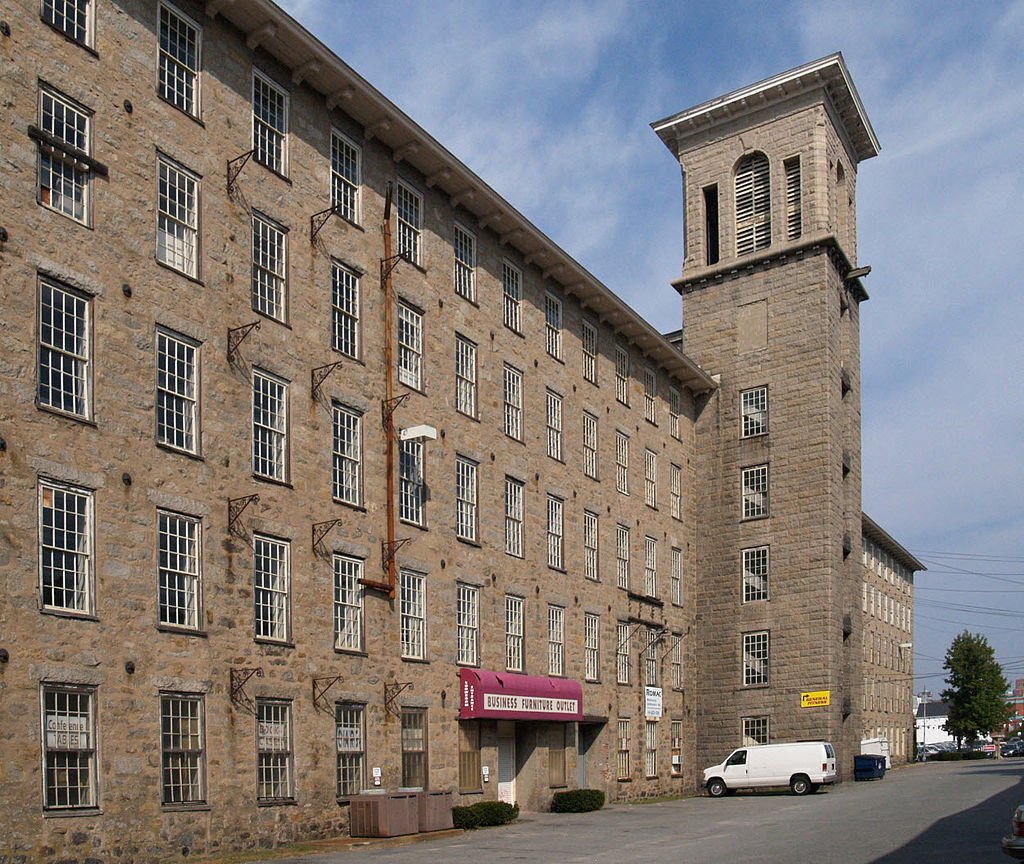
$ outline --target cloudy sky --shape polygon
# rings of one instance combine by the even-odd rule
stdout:
[[[681,186],[678,166],[648,126],[651,121],[841,49],[883,148],[879,157],[862,164],[858,178],[859,262],[874,269],[864,284],[872,297],[862,308],[864,509],[930,568],[916,582],[915,689],[942,689],[941,661],[952,638],[965,628],[988,636],[1009,680],[1024,676],[1024,354],[1018,259],[1024,236],[1024,0],[970,4],[940,0],[859,2],[581,2],[570,0],[504,2],[285,0],[290,12],[558,243],[664,332],[679,327],[679,299],[668,283],[681,272]]]

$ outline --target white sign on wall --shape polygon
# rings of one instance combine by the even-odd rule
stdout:
[[[645,686],[645,716],[650,719],[657,719],[663,717],[663,693],[662,688],[657,687]]]

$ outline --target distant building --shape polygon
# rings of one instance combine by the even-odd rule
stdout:
[[[915,735],[917,746],[954,741],[954,737],[944,728],[949,715],[949,707],[947,703],[940,700],[928,701],[917,699]]]
[[[675,287],[686,305],[683,331],[666,338],[350,67],[270,0],[18,0],[0,36],[5,56],[0,185],[0,505],[0,728],[5,805],[0,820],[0,861],[153,861],[335,835],[348,829],[350,800],[364,789],[450,789],[456,804],[501,799],[544,810],[557,790],[593,786],[618,801],[697,791],[701,770],[738,745],[823,737],[835,743],[845,778],[867,730],[900,736],[911,709],[906,689],[914,559],[861,512],[859,305],[868,299],[856,255],[855,182],[858,165],[879,147],[841,55],[823,58],[653,124],[686,173],[686,262]]]
[[[1015,680],[1012,690],[1007,694],[1006,701],[1010,711],[1010,717],[1004,729],[1004,738],[1016,737],[1024,733],[1024,679],[1019,678]]]

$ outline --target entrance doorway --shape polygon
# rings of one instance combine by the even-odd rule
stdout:
[[[588,770],[589,752],[597,737],[601,727],[596,724],[585,724],[581,723],[578,727],[577,739],[578,749],[577,768],[577,784],[580,789],[588,788]]]
[[[512,728],[501,728],[507,725],[499,722],[498,736],[498,800],[514,805],[516,801],[516,753],[514,724],[508,722],[507,726]]]

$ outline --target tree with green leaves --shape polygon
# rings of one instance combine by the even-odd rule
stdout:
[[[949,705],[949,715],[944,727],[957,741],[958,748],[966,742],[970,746],[980,737],[1001,729],[1010,715],[1005,697],[1009,685],[994,655],[994,650],[983,635],[971,634],[966,630],[954,638],[946,654],[944,668],[948,672],[946,683],[951,686],[941,692],[941,696]]]

